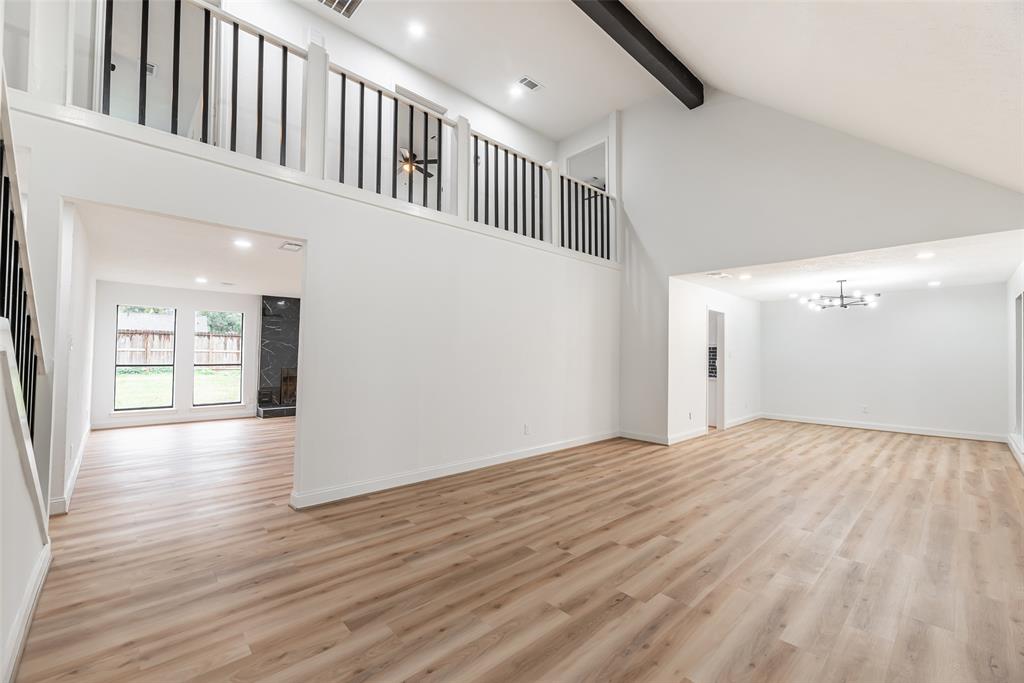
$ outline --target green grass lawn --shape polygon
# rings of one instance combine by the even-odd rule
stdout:
[[[116,375],[115,386],[115,409],[120,410],[167,407],[173,404],[173,375],[172,368],[166,367],[156,368],[119,368]],[[225,403],[236,403],[240,401],[240,367],[229,368],[201,368],[195,370],[193,405]]]

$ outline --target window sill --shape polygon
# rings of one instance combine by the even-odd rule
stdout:
[[[109,417],[155,414],[174,414],[179,412],[178,408],[173,407],[169,408],[146,408],[132,409],[114,410],[109,413]]]
[[[251,404],[242,402],[244,403],[235,403],[215,404],[196,406],[191,406],[189,409],[189,413],[204,412],[212,410],[216,411],[227,409],[249,409]]]

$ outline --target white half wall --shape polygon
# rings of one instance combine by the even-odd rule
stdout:
[[[295,504],[306,505],[612,436],[619,433],[619,319],[620,267],[530,239],[304,175],[239,155],[102,116],[28,104],[35,112],[15,111],[19,139],[34,151],[32,246],[52,242],[62,196],[305,240],[306,250],[298,387]],[[113,304],[97,289],[97,311],[106,310],[107,322],[97,319],[95,393],[100,381],[112,386]],[[56,275],[56,266],[42,249],[33,265],[40,277]],[[52,286],[40,297],[40,312],[53,319]],[[94,399],[93,424],[108,416],[110,410]]]
[[[763,411],[769,417],[929,434],[1004,441],[1007,433],[1007,327],[1006,284],[1000,283],[978,286],[892,292],[884,295],[878,308],[812,312],[792,301],[762,303]]]
[[[94,354],[92,388],[92,427],[96,429],[153,424],[255,416],[259,363],[261,299],[259,295],[237,294],[199,290],[170,288],[104,281],[98,281],[96,287]],[[175,363],[174,372],[174,407],[169,409],[114,411],[114,372],[117,305],[131,305],[169,307],[176,309]],[[200,310],[243,312],[243,332],[242,405],[193,406],[194,315]]]
[[[719,390],[725,391],[724,414],[716,417],[726,429],[759,416],[761,409],[761,332],[760,303],[672,277],[669,282],[668,401],[668,441],[672,443],[703,434],[707,432],[707,379],[708,311],[716,311],[724,314],[724,339],[719,339]]]

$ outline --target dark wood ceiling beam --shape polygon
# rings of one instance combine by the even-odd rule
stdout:
[[[576,5],[640,64],[691,110],[704,102],[704,88],[702,82],[651,33],[619,0],[572,0]]]

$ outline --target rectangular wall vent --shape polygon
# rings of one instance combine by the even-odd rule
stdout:
[[[716,271],[712,272],[706,273],[707,276],[716,279],[729,279],[733,276],[727,273]]]
[[[531,91],[538,89],[542,87],[539,83],[527,76],[524,76],[517,82],[525,88]]]
[[[285,251],[296,252],[301,251],[304,246],[300,243],[288,241],[284,241],[278,248]]]
[[[363,0],[317,0],[322,4],[349,19]]]

